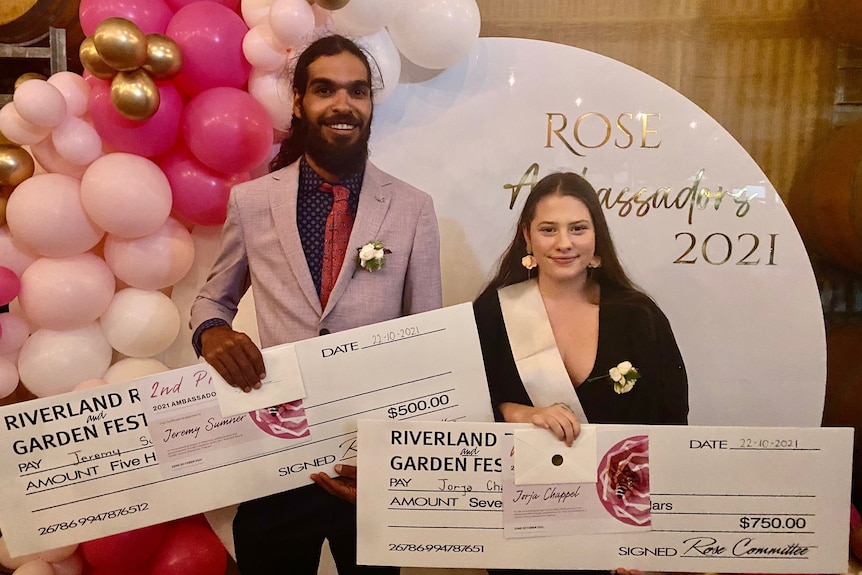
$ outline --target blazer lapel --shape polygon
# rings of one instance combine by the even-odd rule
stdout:
[[[357,272],[356,263],[357,249],[369,242],[376,240],[391,201],[391,193],[388,188],[392,181],[385,174],[370,163],[367,163],[356,216],[349,240],[348,249],[340,272],[329,298],[326,308],[323,312],[323,318],[331,311],[345,291],[348,284],[355,273],[369,273],[364,271]]]
[[[271,175],[273,180],[269,196],[271,210],[273,217],[275,230],[289,266],[308,302],[319,315],[322,311],[319,296],[313,283],[302,246],[296,221],[297,206],[298,162],[282,170],[277,171]]]

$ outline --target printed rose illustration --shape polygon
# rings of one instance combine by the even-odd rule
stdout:
[[[297,439],[309,436],[307,421],[301,399],[296,401],[250,412],[250,416],[256,425],[265,432],[275,437],[285,439]]]
[[[617,443],[607,452],[599,463],[597,489],[600,500],[607,511],[616,519],[627,524],[637,526],[650,526],[649,467],[649,447],[648,436],[641,435],[627,438]]]

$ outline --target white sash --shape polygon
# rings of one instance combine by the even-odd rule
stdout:
[[[584,412],[558,350],[544,304],[536,280],[529,280],[499,289],[498,294],[503,317],[516,366],[524,386],[534,406],[549,406],[555,403],[563,403],[571,408],[580,423],[588,423]]]

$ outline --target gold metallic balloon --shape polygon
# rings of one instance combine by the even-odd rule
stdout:
[[[47,80],[45,76],[41,74],[33,72],[29,72],[24,74],[23,74],[16,79],[14,83],[14,90],[17,90],[20,85],[25,82],[32,79]]]
[[[153,116],[159,108],[160,100],[160,94],[156,82],[143,68],[129,72],[119,72],[112,81],[110,94],[112,101],[117,110],[125,117],[134,120],[145,120]]]
[[[7,222],[6,219],[6,213],[7,205],[9,194],[4,188],[0,188],[0,226],[5,226]]]
[[[181,70],[183,62],[181,52],[179,46],[171,39],[166,36],[159,34],[149,34],[146,36],[147,44],[147,54],[145,63],[142,67],[155,79],[160,80],[173,78]]]
[[[348,4],[349,0],[314,0],[317,5],[324,9],[329,10],[337,10],[342,8]]]
[[[30,177],[34,174],[35,168],[34,160],[30,154],[20,146],[12,144],[4,144],[0,146],[0,187],[13,189],[22,182]]]
[[[117,70],[108,65],[102,58],[96,49],[93,36],[84,39],[79,48],[79,54],[80,60],[83,66],[89,73],[98,78],[106,80],[113,78],[116,74]]]
[[[131,71],[140,67],[146,62],[147,48],[147,41],[143,32],[132,22],[123,18],[114,17],[105,19],[97,26],[93,36],[96,49],[106,64],[120,71]]]

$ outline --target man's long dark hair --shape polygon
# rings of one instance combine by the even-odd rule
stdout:
[[[308,67],[319,58],[325,56],[335,56],[345,52],[356,56],[364,65],[367,71],[369,87],[372,85],[372,74],[368,56],[355,42],[343,36],[337,35],[331,35],[320,38],[309,45],[297,58],[293,73],[292,90],[302,98],[305,94],[308,86]],[[290,134],[282,143],[278,153],[269,164],[270,171],[274,171],[291,164],[300,158],[306,152],[306,142],[308,129],[307,122],[294,114],[291,121]]]
[[[527,252],[524,230],[528,229],[534,218],[538,203],[544,198],[551,195],[570,196],[584,203],[589,211],[595,231],[595,254],[600,258],[601,267],[593,270],[592,278],[603,288],[608,288],[615,294],[621,296],[636,296],[641,295],[624,270],[617,255],[606,220],[594,188],[587,180],[577,174],[569,172],[561,172],[548,175],[541,179],[532,189],[526,201],[519,218],[513,240],[501,258],[498,272],[485,289],[496,289],[524,281],[529,279],[529,271],[521,265],[521,260]]]

